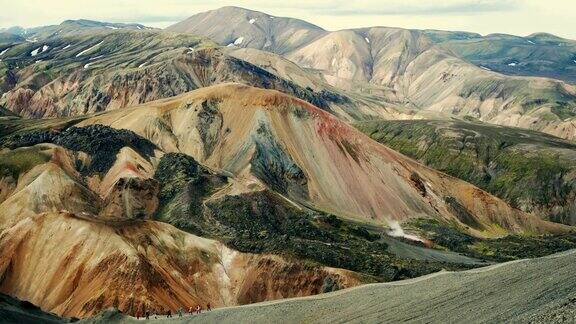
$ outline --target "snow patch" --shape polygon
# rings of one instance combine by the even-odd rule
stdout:
[[[118,27],[116,27],[107,25],[104,27],[111,29],[118,29]]]
[[[244,37],[240,37],[236,39],[233,44],[235,45],[239,45],[242,44],[242,43],[244,39]]]
[[[26,38],[26,41],[29,42],[36,42],[37,40],[37,38],[33,37],[35,38]]]
[[[90,62],[92,63],[88,63],[84,65],[84,69],[85,69],[89,68],[91,64],[96,63],[94,62]]]
[[[42,47],[42,52],[44,52],[48,50],[49,48],[49,46],[45,45]]]
[[[103,43],[103,41],[102,41],[97,44],[87,49],[82,51],[75,56],[78,57],[88,52],[97,47]]]
[[[100,55],[93,57],[89,58],[90,61],[98,59],[104,56],[105,55]]]
[[[36,60],[35,63],[43,62],[42,61],[42,60]]]
[[[66,45],[66,46],[61,49],[64,50],[70,47],[72,45],[70,44]]]
[[[188,51],[187,54],[189,54],[193,53],[195,49],[191,47],[188,47]]]
[[[576,60],[574,60],[573,61],[576,65]],[[1,55],[1,54],[0,53],[0,55]]]
[[[365,41],[368,43],[370,43],[370,40],[366,37],[365,36]]]
[[[138,30],[141,30],[142,28],[143,27],[136,25],[138,26],[136,26]]]
[[[417,241],[424,242],[422,239],[417,236],[408,234],[406,234],[400,225],[397,221],[391,221],[389,225],[391,229],[387,234],[393,237],[402,237],[413,241]]]
[[[30,52],[31,56],[35,56],[38,55],[38,54],[41,49],[40,47],[38,48],[37,48]]]
[[[518,65],[518,62],[512,62],[507,65],[513,67],[514,67]]]
[[[4,55],[10,48],[9,46],[8,48],[7,48],[0,52],[0,56]]]
[[[250,25],[251,24],[254,24],[256,21],[257,20],[253,18],[249,20]]]
[[[143,67],[149,62],[145,62],[141,64],[137,67],[139,68]]]
[[[484,66],[480,66],[481,68],[488,71],[493,71],[491,69]]]
[[[536,44],[532,41],[528,40],[526,41],[531,44]]]

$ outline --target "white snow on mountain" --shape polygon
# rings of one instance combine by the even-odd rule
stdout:
[[[103,43],[103,41],[102,41],[97,44],[87,49],[82,51],[75,56],[78,57],[88,52],[97,47]]]

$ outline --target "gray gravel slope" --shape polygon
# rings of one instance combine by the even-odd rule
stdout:
[[[391,283],[373,284],[316,296],[219,309],[199,315],[170,319],[169,322],[208,323],[383,323],[402,322],[425,323],[525,323],[529,322],[540,323],[576,322],[576,249],[543,258],[515,261],[462,272],[442,272],[418,278]],[[122,321],[131,321],[124,317]]]

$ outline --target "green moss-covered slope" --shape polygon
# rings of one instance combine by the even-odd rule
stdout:
[[[14,149],[15,148],[31,146],[41,143],[53,143],[75,151],[81,151],[87,153],[93,158],[88,169],[82,171],[85,173],[102,173],[108,170],[113,164],[119,151],[124,147],[129,147],[140,153],[143,157],[153,156],[156,146],[146,139],[138,135],[131,131],[122,129],[118,130],[105,125],[92,125],[84,127],[69,127],[62,130],[52,127],[43,126],[40,124],[35,128],[17,131],[12,134],[0,138],[0,143],[2,146]],[[26,123],[26,121],[21,121],[21,123]]]
[[[439,222],[431,219],[416,219],[405,226],[421,233],[422,237],[429,239],[437,245],[437,248],[443,248],[462,253],[477,258],[500,262],[528,258],[532,258],[544,256],[567,250],[576,248],[576,236],[572,234],[562,235],[528,236],[517,236],[513,235],[496,239],[478,239],[463,233],[456,226]]]
[[[471,183],[503,199],[513,206],[528,212],[533,212],[546,219],[567,224],[576,224],[576,148],[576,144],[546,134],[514,128],[504,127],[462,121],[373,121],[356,124],[356,127],[377,141],[420,161],[429,166]]]

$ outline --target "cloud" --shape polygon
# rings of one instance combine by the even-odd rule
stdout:
[[[383,16],[396,15],[467,15],[484,13],[501,12],[517,10],[521,7],[517,0],[463,0],[441,1],[436,2],[428,1],[394,1],[353,1],[341,6],[334,6],[316,11],[316,14],[342,16],[369,15],[379,15]]]
[[[382,25],[409,28],[475,31],[484,34],[497,32],[524,35],[544,31],[570,38],[576,38],[574,23],[576,8],[576,1],[572,0],[381,0],[192,0],[52,0],[0,0],[0,28],[18,25],[29,27],[52,24],[58,24],[67,19],[77,19],[82,18],[114,22],[137,22],[156,27],[165,27],[195,14],[225,6],[237,6],[265,12],[277,16],[300,18],[330,30]]]
[[[137,15],[122,17],[112,17],[108,19],[103,19],[109,22],[136,22],[144,24],[148,23],[169,22],[176,22],[181,21],[191,16],[187,14],[183,14],[181,15]]]

